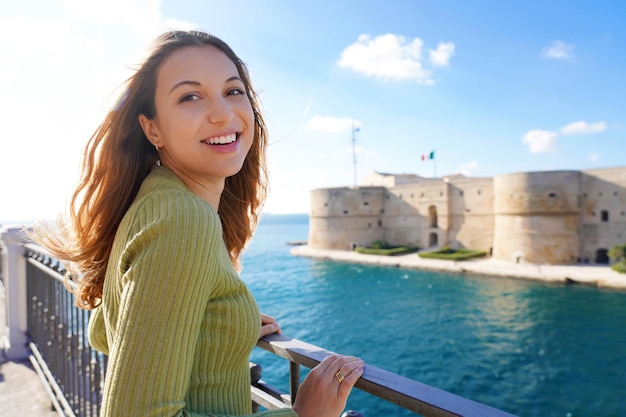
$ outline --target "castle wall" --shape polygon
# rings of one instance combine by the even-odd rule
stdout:
[[[601,253],[610,249],[616,245],[626,243],[626,168],[609,168],[583,171],[582,182],[582,233],[584,237],[580,257],[582,262],[602,262]]]
[[[319,189],[311,191],[311,203],[308,244],[313,248],[326,249],[351,250],[355,245],[366,246],[377,240],[382,240],[384,234],[382,220],[385,187],[361,187],[356,189],[346,188]]]
[[[383,222],[385,231],[384,240],[395,245],[405,245],[423,248],[430,246],[431,235],[435,235],[438,242],[446,239],[448,221],[447,216],[448,211],[447,184],[440,181],[426,181],[418,183],[402,185],[388,189],[385,202]]]
[[[383,219],[384,231],[383,240],[393,245],[399,245],[420,246],[419,236],[419,232],[423,225],[423,220],[415,204],[414,197],[410,192],[410,188],[402,187],[406,192],[399,191],[397,187],[387,189],[385,194],[384,211]]]
[[[581,246],[580,233],[580,213],[579,194],[581,186],[581,173],[577,171],[550,171],[501,175],[494,178],[494,203],[495,225],[493,258],[516,262],[520,261],[543,264],[574,263],[579,258]]]
[[[493,178],[466,178],[451,181],[449,197],[450,205],[450,225],[448,233],[449,246],[456,249],[461,248],[466,248],[486,251],[488,253],[492,252],[494,235],[494,216],[493,209],[494,205],[493,184]]]

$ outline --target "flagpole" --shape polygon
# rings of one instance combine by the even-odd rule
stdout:
[[[436,171],[436,154],[434,149],[432,152],[433,157],[434,173],[434,178],[437,178]]]

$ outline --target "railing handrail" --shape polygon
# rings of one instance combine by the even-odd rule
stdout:
[[[416,413],[429,417],[516,417],[511,414],[440,389],[416,381],[371,365],[366,364],[362,376],[356,384],[356,388]],[[291,390],[292,398],[296,397],[299,381],[299,365],[312,369],[327,356],[335,353],[323,348],[295,339],[281,335],[275,334],[264,337],[258,341],[257,346],[280,357],[287,359],[291,364]],[[53,257],[40,246],[32,244],[25,244],[27,260],[52,278],[65,283],[69,282],[64,277],[65,270],[60,262]],[[285,398],[283,394],[282,404],[291,405],[291,398]],[[258,386],[252,386],[253,393]],[[278,408],[277,402],[272,408]],[[76,283],[69,281],[71,285]]]
[[[514,417],[513,415],[503,411],[419,382],[371,365],[366,364],[362,376],[356,384],[355,387],[365,392],[393,403],[413,412],[430,417]],[[257,346],[297,364],[312,368],[320,362],[327,356],[334,353],[323,348],[281,335],[273,334],[260,339]]]

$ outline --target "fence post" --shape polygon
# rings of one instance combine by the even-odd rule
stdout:
[[[4,322],[0,321],[0,336],[5,336],[5,355],[8,360],[20,360],[29,357],[27,330],[26,270],[26,261],[24,255],[24,249],[22,245],[26,240],[26,235],[23,228],[15,226],[5,226],[0,229],[0,244],[2,248],[0,253],[3,258],[1,263],[4,288],[4,291],[0,291],[0,308],[3,308],[6,315]]]

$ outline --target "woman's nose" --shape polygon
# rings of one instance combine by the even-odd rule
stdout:
[[[231,105],[226,99],[222,98],[218,98],[211,101],[208,108],[207,115],[209,122],[215,124],[219,124],[231,121],[234,117],[234,113]]]

